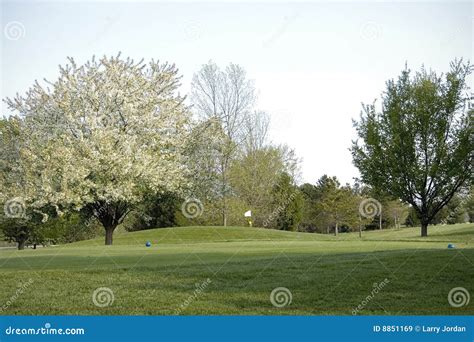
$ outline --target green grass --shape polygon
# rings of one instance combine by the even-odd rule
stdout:
[[[430,226],[428,238],[419,238],[419,228],[365,232],[361,240],[357,233],[341,234],[337,237],[326,235],[286,232],[256,228],[230,227],[188,227],[159,229],[130,233],[115,234],[113,246],[103,246],[103,239],[89,240],[67,245],[21,251],[0,249],[0,314],[96,314],[100,315],[119,314],[177,314],[176,309],[180,309],[180,314],[256,314],[263,315],[286,314],[337,314],[348,315],[371,294],[374,284],[388,279],[388,283],[364,305],[358,314],[474,314],[474,298],[468,305],[458,308],[451,307],[448,302],[448,292],[455,287],[464,287],[474,296],[474,225]],[[292,292],[292,303],[282,308],[274,307],[270,300],[270,292],[276,287],[286,287]],[[108,307],[96,307],[92,300],[92,293],[99,287],[109,287],[114,293],[114,302]],[[209,278],[211,283],[199,294],[195,287]],[[447,243],[454,243],[457,249],[447,249]],[[144,247],[146,241],[152,241],[152,248]],[[31,284],[20,286],[29,279],[33,280]],[[17,296],[19,287],[24,290]]]

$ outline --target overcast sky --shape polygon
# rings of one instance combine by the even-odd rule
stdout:
[[[36,79],[55,79],[58,75],[58,65],[66,63],[66,56],[73,56],[80,64],[94,55],[114,55],[121,51],[123,56],[175,62],[183,76],[182,93],[188,92],[193,73],[210,59],[223,67],[230,62],[239,64],[247,70],[248,77],[254,80],[259,93],[258,108],[268,112],[272,117],[271,140],[276,143],[287,143],[302,159],[303,181],[314,182],[323,174],[335,175],[343,182],[351,182],[359,174],[352,164],[349,149],[354,133],[351,120],[359,116],[362,102],[371,102],[381,94],[386,80],[397,76],[407,63],[414,70],[422,66],[444,72],[455,57],[473,60],[473,29],[474,15],[472,2],[405,2],[401,3],[373,2],[310,2],[295,4],[279,2],[247,3],[214,2],[210,3],[182,2],[177,3],[155,2],[102,2],[84,1],[64,2],[2,1],[1,97],[12,96],[17,92],[23,93]],[[2,115],[10,114],[2,104]]]

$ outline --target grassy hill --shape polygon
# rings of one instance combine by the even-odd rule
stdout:
[[[188,227],[153,229],[135,232],[116,234],[114,238],[114,245],[133,245],[147,241],[166,244],[220,242],[253,241],[272,241],[276,240],[299,241],[322,241],[361,240],[358,232],[342,234],[338,236],[323,234],[316,234],[281,231],[269,229],[242,227],[208,227],[197,226],[193,227]],[[397,229],[391,229],[367,231],[362,231],[362,240],[394,241],[405,241],[428,242],[438,241],[467,243],[474,242],[474,225],[460,224],[456,225],[447,225],[431,226],[428,238],[420,238],[420,227]],[[103,245],[103,238],[83,241],[70,245]]]
[[[172,314],[207,314],[351,314],[358,305],[364,304],[357,314],[474,314],[473,302],[458,309],[450,306],[446,297],[453,287],[463,287],[472,293],[474,289],[474,225],[431,226],[428,238],[419,238],[419,228],[363,232],[362,240],[357,233],[342,234],[338,236],[288,232],[246,227],[186,227],[158,229],[115,235],[113,246],[103,246],[103,239],[88,240],[66,245],[25,251],[0,250],[0,284],[3,290],[0,294],[0,303],[12,302],[1,314]],[[99,287],[108,287],[114,292],[114,301],[109,307],[96,307],[92,300],[92,293]],[[274,307],[270,300],[271,290],[283,286],[292,293],[292,302],[283,308]],[[29,278],[30,283],[14,301],[10,299]],[[376,285],[386,280],[387,284],[367,301]],[[447,249],[447,243],[454,243],[457,249]],[[209,279],[203,291],[196,291]],[[145,241],[151,241],[152,247],[145,247]]]

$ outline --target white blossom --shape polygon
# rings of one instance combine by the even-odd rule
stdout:
[[[130,59],[121,60],[120,56],[110,58],[104,57],[99,60],[93,59],[80,67],[70,57],[68,66],[60,67],[60,76],[56,82],[47,82],[48,86],[43,86],[37,81],[25,95],[6,100],[8,107],[21,117],[21,143],[17,168],[21,169],[21,182],[15,187],[12,182],[1,184],[4,189],[2,197],[20,194],[31,206],[39,208],[47,204],[54,206],[79,208],[98,201],[133,203],[140,201],[146,190],[159,191],[177,191],[183,186],[186,170],[182,155],[188,135],[186,127],[189,121],[189,113],[183,102],[184,98],[177,94],[180,80],[176,66],[155,61],[145,64],[141,61],[137,63]]]

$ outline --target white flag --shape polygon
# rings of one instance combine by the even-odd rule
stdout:
[[[250,210],[244,213],[244,217],[251,217],[251,211]]]

